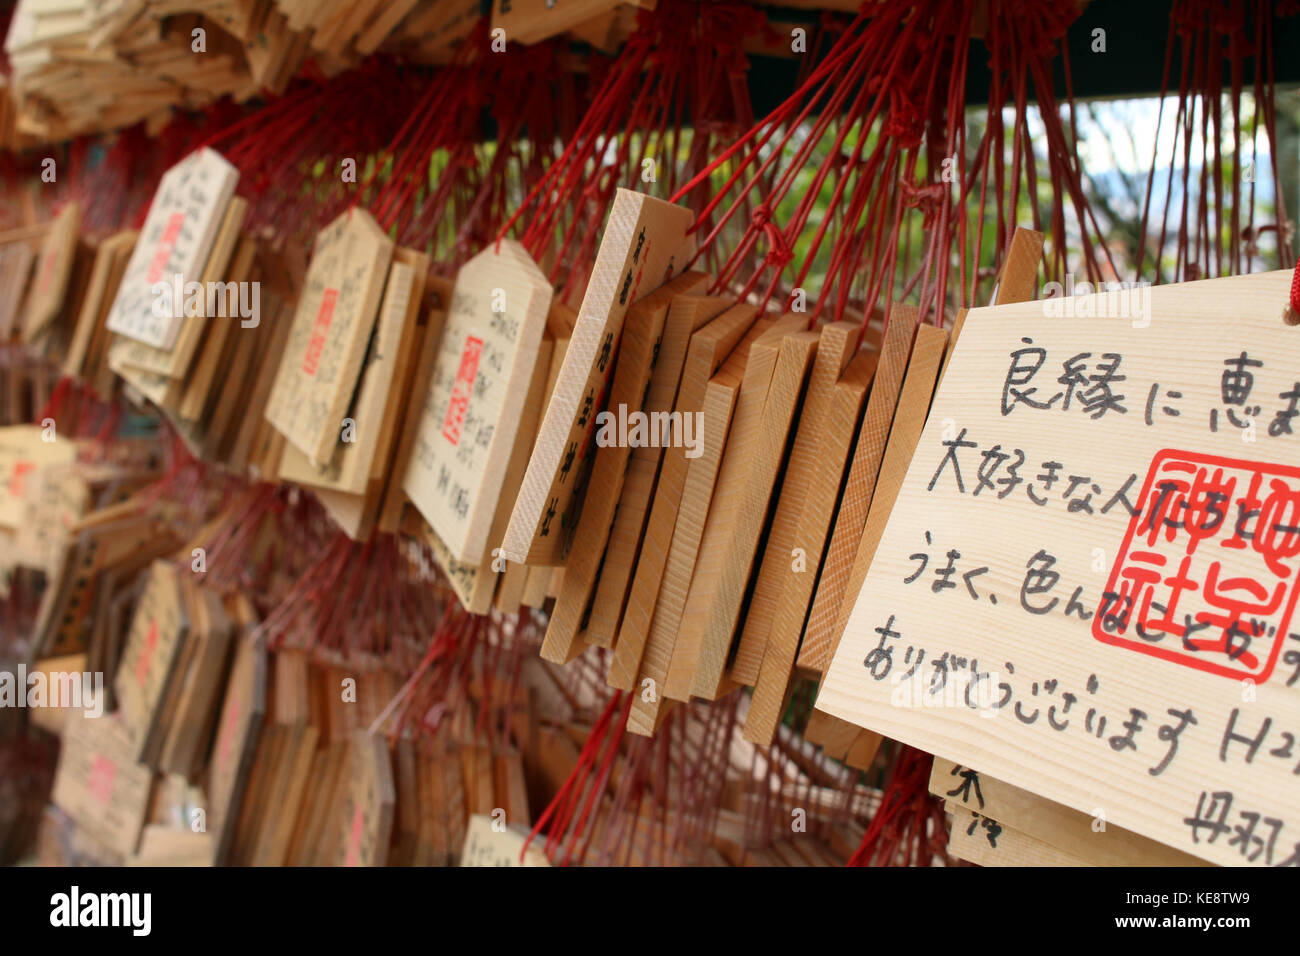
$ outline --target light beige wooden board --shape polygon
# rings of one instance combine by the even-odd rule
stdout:
[[[281,651],[274,660],[275,680],[271,702],[280,733],[280,746],[271,759],[272,770],[267,793],[267,810],[258,814],[260,818],[254,849],[253,865],[283,865],[287,857],[290,839],[301,812],[310,764],[319,736],[319,728],[310,721],[307,680],[308,676],[305,658],[300,653]]]
[[[1095,865],[1084,859],[992,818],[948,801],[944,804],[949,817],[950,831],[947,850],[954,857],[983,867],[1086,867]]]
[[[1292,282],[1290,271],[1137,290],[1127,300],[1114,293],[972,310],[818,702],[820,708],[1086,813],[1101,809],[1111,823],[1213,862],[1265,864],[1288,860],[1300,835],[1300,802],[1290,728],[1300,722],[1294,609],[1300,474],[1287,451],[1287,417],[1300,357],[1300,341],[1279,318]],[[925,650],[927,661],[965,659],[943,682],[946,689],[966,680],[977,707],[918,707],[935,696],[927,687],[874,679],[885,668],[882,639],[896,662]],[[960,553],[952,589],[933,587],[953,551]],[[916,554],[932,555],[927,573],[918,576]],[[1232,840],[1237,826],[1254,827],[1249,838]],[[1018,483],[1009,471],[1023,453]]]
[[[35,257],[31,241],[16,241],[6,244],[0,252],[0,264],[3,268],[3,286],[0,290],[4,293],[0,298],[0,342],[9,341],[19,315],[21,306],[25,300],[25,291],[29,282]]]
[[[82,312],[90,287],[90,278],[93,271],[98,246],[98,242],[79,234],[75,239],[73,256],[63,303],[55,322],[41,338],[50,344],[42,351],[54,367],[60,366],[66,359],[68,351],[76,332],[76,323]]]
[[[152,566],[135,613],[114,683],[124,730],[138,758],[155,749],[157,737],[164,731],[159,725],[159,710],[171,689],[178,660],[189,630],[189,622],[180,591],[176,569],[166,561],[156,561]]]
[[[498,586],[494,604],[497,609],[508,614],[516,614],[521,606],[540,607],[545,603],[545,584],[552,569],[541,567],[530,567],[514,562],[506,562],[506,567]],[[567,336],[571,331],[571,324],[567,325],[553,323],[548,320],[548,338],[552,333],[552,329],[559,328],[565,335],[553,341],[543,393],[532,428],[534,445],[536,437],[536,425],[540,423],[541,411],[549,400],[569,340]],[[553,302],[552,317],[556,313]],[[527,468],[525,461],[521,468]]]
[[[711,437],[703,446],[701,456],[691,461],[683,489],[671,546],[638,676],[640,691],[629,714],[628,727],[639,733],[652,734],[658,724],[664,699],[658,695],[658,690],[665,682],[697,555],[724,450],[727,445],[753,343],[761,338],[774,324],[768,319],[759,319],[709,382],[703,404],[703,434]]]
[[[394,247],[371,214],[355,206],[336,218],[318,235],[294,317],[293,325],[266,411],[266,418],[313,462],[325,463],[338,443],[346,409],[354,393],[370,335],[373,330]]]
[[[67,813],[78,824],[123,858],[134,851],[144,822],[149,800],[152,775],[149,769],[136,761],[133,744],[122,725],[121,714],[115,713],[94,717],[77,710],[68,714],[50,802]]]
[[[74,539],[70,530],[89,508],[91,497],[91,486],[81,471],[73,467],[40,467],[27,476],[24,498],[24,516],[15,533],[12,548],[12,558],[18,564],[54,574],[56,566],[61,565]]]
[[[629,586],[640,549],[661,465],[667,448],[680,446],[687,453],[684,430],[685,418],[681,413],[669,418],[669,425],[683,441],[671,441],[664,445],[642,445],[632,449],[627,474],[617,509],[584,636],[588,643],[606,647],[612,646],[618,633]],[[712,309],[700,307],[711,300],[701,296],[680,296],[675,298],[668,309],[663,332],[656,346],[653,371],[645,399],[645,411],[651,415],[670,413],[674,410],[691,337],[717,314]]]
[[[245,638],[239,641],[218,718],[210,757],[208,785],[209,804],[208,823],[213,835],[213,864],[221,865],[228,861],[235,832],[235,823],[238,818],[267,707],[267,660],[264,647],[259,642]]]
[[[949,351],[950,340],[947,333],[931,326],[924,326],[917,330],[880,467],[877,472],[871,507],[865,526],[858,537],[854,558],[847,576],[846,589],[834,622],[827,634],[825,657],[829,661],[846,627],[854,596],[860,591],[927,416],[940,364]],[[870,731],[860,731],[852,724],[831,716],[833,745],[825,748],[828,754],[846,759],[858,744],[858,737]],[[868,744],[875,746],[874,738],[867,738]]]
[[[400,433],[397,437],[377,524],[379,529],[387,533],[396,533],[401,524],[408,500],[402,484],[416,446],[421,416],[421,407],[414,404],[411,397],[425,394],[431,378],[445,320],[445,311],[432,307],[420,331],[417,344],[413,346],[416,352],[416,359],[406,394]]]
[[[527,567],[527,581],[520,599],[524,606],[541,608],[548,597],[547,590],[556,568],[544,566]],[[550,401],[568,343],[571,332],[571,324],[561,330],[564,334],[555,341],[547,380],[544,393],[543,408]],[[552,312],[556,311],[554,302]]]
[[[863,770],[871,770],[884,738],[880,734],[867,730],[862,730],[855,736],[844,757],[844,761],[848,766]]]
[[[495,514],[489,536],[489,545],[477,562],[464,562],[457,560],[429,523],[421,517],[420,534],[433,551],[435,559],[446,574],[465,609],[474,614],[486,614],[490,610],[498,579],[509,565],[500,548],[490,543],[501,540],[510,512],[509,504],[504,501]],[[536,433],[554,345],[550,339],[543,339],[539,346],[515,434],[515,445],[505,465],[502,483],[503,499],[512,499],[517,492]]]
[[[808,553],[809,542],[795,540],[812,484],[826,478],[832,463],[823,459],[822,446],[835,386],[856,351],[859,328],[855,322],[836,322],[821,327],[818,347],[805,395],[798,410],[792,446],[781,473],[780,490],[760,558],[756,558],[756,580],[748,604],[730,670],[731,679],[752,686],[756,683],[770,633],[787,581],[795,573],[795,547],[804,550],[803,564],[821,560]],[[839,497],[837,487],[831,497]]]
[[[206,751],[220,701],[219,694],[225,682],[232,638],[232,626],[215,589],[193,586],[191,618],[198,622],[191,633],[195,647],[186,670],[177,674],[177,705],[166,729],[166,740],[161,752],[160,768],[163,772],[179,774],[191,780],[206,763]]]
[[[278,371],[276,359],[283,349],[289,333],[291,313],[288,305],[275,298],[262,309],[262,322],[268,323],[259,348],[259,363],[248,394],[247,411],[242,420],[235,423],[236,432],[225,460],[229,468],[239,473],[249,469],[258,447],[259,437],[266,433],[279,434],[261,415]]]
[[[1045,235],[1038,231],[1018,227],[1013,233],[1002,261],[991,298],[991,304],[1005,304],[1030,300],[1038,287],[1038,274]],[[960,331],[960,327],[955,327],[954,332]]]
[[[454,49],[454,44],[471,31],[480,18],[481,4],[476,0],[432,0],[432,2],[422,6],[405,25],[406,33],[425,38],[421,48],[430,51]]]
[[[162,279],[169,286],[172,306],[180,302],[184,319],[171,349],[156,348],[127,336],[116,336],[109,353],[115,353],[121,363],[170,377],[184,377],[209,326],[218,322],[254,322],[258,317],[243,318],[243,311],[253,312],[253,306],[260,304],[260,294],[254,299],[251,285],[243,283],[228,274],[240,237],[248,206],[247,201],[235,196],[227,204],[221,226],[217,233],[201,275],[194,277],[202,282],[199,288],[186,291],[184,282],[177,290],[174,275]]]
[[[505,464],[512,452],[528,382],[532,379],[552,294],[551,286],[521,243],[507,239],[478,253],[459,270],[435,368],[424,403],[417,443],[403,483],[406,493],[459,561],[479,561],[500,501]]]
[[[834,527],[797,660],[798,666],[824,672],[834,642],[833,631],[865,524],[912,346],[919,314],[914,306],[895,304],[891,309],[881,348],[879,365],[872,385],[844,491],[838,506]]]
[[[512,615],[517,614],[521,606],[531,569],[522,564],[506,562],[505,568],[501,575],[494,598],[494,607],[503,614]]]
[[[391,760],[386,740],[382,736],[359,732],[351,743],[352,757],[342,815],[344,837],[334,864],[346,866],[382,866],[386,864],[394,816],[396,797]]]
[[[552,577],[556,569],[545,565],[528,567],[528,577],[519,602],[525,607],[540,608],[544,606],[548,596],[547,591]]]
[[[395,496],[401,496],[400,485],[402,474],[398,473],[395,458],[402,450],[398,446],[408,435],[407,425],[420,414],[420,408],[411,400],[413,380],[419,375],[418,364],[428,326],[420,327],[418,318],[428,257],[399,247],[394,254],[394,267],[400,264],[411,270],[412,282],[408,289],[401,279],[397,288],[407,290],[397,295],[392,305],[396,309],[396,300],[404,298],[400,331],[395,346],[390,345],[393,355],[393,368],[385,394],[375,400],[373,409],[363,412],[363,403],[358,399],[355,410],[369,420],[373,446],[367,478],[358,494],[348,494],[317,487],[316,493],[323,506],[343,531],[355,540],[366,540],[377,525],[391,487]],[[390,304],[388,291],[381,309],[381,321]],[[346,457],[351,445],[340,451]],[[378,342],[372,340],[372,352]]]
[[[99,243],[81,309],[76,319],[74,334],[63,365],[65,374],[82,377],[88,369],[91,347],[104,315],[115,291],[112,281],[113,267],[119,256],[124,253],[128,256],[138,234],[133,230],[113,234]]]
[[[777,320],[760,319],[748,332],[736,351],[743,350],[743,375],[741,388],[723,446],[709,449],[708,456],[692,462],[684,484],[662,580],[654,602],[641,667],[640,682],[652,681],[651,687],[661,688],[670,684],[674,661],[682,673],[677,677],[684,693],[689,690],[685,678],[689,663],[698,654],[703,632],[699,627],[683,632],[682,621],[695,580],[694,572],[700,559],[709,567],[730,543],[725,532],[742,502],[756,448],[761,436],[763,412],[784,337],[804,327],[804,318],[794,315]],[[635,700],[629,725],[649,725],[648,716],[659,717],[659,700]],[[714,465],[716,455],[721,455],[721,465]]]
[[[688,209],[621,188],[615,196],[555,389],[549,402],[503,544],[507,559],[528,564],[562,564],[581,509],[581,490],[593,459],[596,420],[611,378],[626,311],[632,303],[670,280],[689,260],[695,242],[686,236],[694,217]]]
[[[366,490],[374,459],[379,450],[386,408],[396,368],[402,355],[400,343],[407,328],[414,276],[411,268],[395,261],[391,266],[383,298],[355,397],[348,411],[352,426],[344,430],[333,453],[326,462],[315,466],[300,449],[292,446],[286,449],[280,463],[280,479],[359,496]]]
[[[158,305],[160,284],[170,285],[179,274],[183,283],[200,279],[238,179],[238,170],[215,151],[206,147],[195,151],[163,175],[120,284],[108,320],[109,330],[170,351],[179,332],[182,316],[171,314],[175,310]]]
[[[267,356],[266,344],[274,329],[269,323],[256,329],[233,329],[231,334],[233,349],[227,364],[223,364],[220,379],[214,383],[212,403],[201,426],[200,448],[205,459],[225,462],[229,442],[237,428],[237,423],[247,409],[247,398],[234,389],[219,387],[222,381],[246,382],[250,391],[256,376],[259,362]],[[172,408],[176,404],[170,401],[165,407]]]
[[[109,361],[109,368],[133,388],[139,396],[156,406],[161,410],[169,411],[175,408],[182,397],[183,385],[179,381],[160,374],[124,364],[110,354]]]
[[[550,867],[549,862],[543,852],[539,841],[534,840],[525,853],[528,831],[521,825],[498,825],[492,816],[476,813],[470,815],[460,858],[460,866],[505,866]]]
[[[82,216],[81,204],[74,201],[66,204],[56,217],[42,241],[28,293],[23,322],[23,339],[31,342],[56,319],[62,309],[68,288]]]
[[[210,403],[218,376],[227,372],[235,338],[236,324],[231,322],[216,322],[208,325],[198,349],[198,353],[187,373],[177,414],[186,421],[197,422],[203,420]],[[257,264],[258,244],[251,237],[243,236],[237,246],[228,275],[229,280],[240,282],[250,279]]]
[[[788,569],[764,645],[764,651],[744,729],[745,738],[764,746],[771,743],[779,724],[790,678],[833,511],[839,498],[841,482],[861,416],[863,401],[879,359],[878,353],[863,350],[856,355],[835,385],[826,407],[826,421],[813,464],[795,487],[806,496],[791,543],[803,551],[801,571],[787,552],[775,555],[783,569]],[[825,329],[819,354],[825,347]],[[732,679],[740,681],[733,668]],[[787,470],[788,481],[793,471]]]
[[[783,336],[764,404],[760,425],[751,443],[733,427],[733,440],[729,442],[696,565],[664,691],[671,699],[686,700],[693,694],[714,700],[723,682],[726,662],[745,598],[746,588],[757,552],[777,474],[784,459],[788,435],[816,353],[819,334],[803,330]],[[727,482],[728,461],[734,453],[743,481]]]
[[[574,546],[566,565],[566,575],[552,612],[541,652],[544,659],[565,664],[587,645],[578,637],[584,627],[596,581],[604,565],[605,549],[620,499],[633,443],[643,447],[651,443],[661,447],[682,439],[685,431],[671,432],[667,413],[659,420],[650,419],[643,406],[671,301],[676,296],[702,292],[708,278],[702,273],[688,271],[633,304],[627,313],[607,410],[597,411],[597,452],[587,491],[590,500],[584,505],[574,537]]]
[[[429,547],[437,564],[446,576],[461,605],[471,614],[486,614],[490,609],[495,586],[495,575],[487,575],[480,581],[482,562],[474,563],[457,561],[445,544],[425,519],[416,512],[411,512],[415,519],[417,536]]]
[[[93,706],[93,686],[88,686],[81,675],[92,669],[87,666],[88,655],[84,652],[58,656],[37,658],[32,666],[28,667],[25,687],[22,679],[11,672],[0,678],[0,684],[8,684],[16,694],[26,694],[32,685],[32,674],[42,673],[49,696],[40,701],[41,706],[29,706],[27,712],[28,726],[37,727],[61,739],[68,715],[74,711],[81,711]],[[56,697],[54,692],[56,685],[59,689]]]
[[[926,421],[938,373],[947,344],[947,333],[932,326],[921,326],[917,332],[898,403],[868,516],[850,574],[844,598],[832,633],[831,656],[842,637],[850,613],[865,580]]]
[[[983,824],[984,818],[1012,828],[1087,865],[1104,866],[1206,866],[1205,861],[1113,825],[1102,814],[1092,815],[1079,812],[952,762],[935,757],[929,785],[930,792],[943,799],[957,824],[982,831],[985,844],[995,850],[1000,841],[995,837],[991,844],[987,841],[988,827]]]
[[[630,691],[640,666],[675,531],[683,489],[691,460],[685,457],[685,448],[667,448],[632,578],[632,583],[606,678],[611,686]],[[746,305],[728,308],[727,300],[719,297],[693,297],[682,304],[707,314],[710,320],[691,337],[674,409],[683,415],[701,413],[709,381],[759,315],[756,308]]]
[[[53,433],[39,425],[12,425],[0,429],[0,527],[16,529],[23,523],[28,499],[35,495],[40,471],[47,468],[64,468],[75,460],[77,453],[76,441],[58,438],[57,424]],[[54,440],[45,440],[52,435]]]

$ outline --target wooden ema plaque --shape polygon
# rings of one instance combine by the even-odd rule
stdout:
[[[285,348],[265,412],[266,419],[315,464],[326,464],[337,446],[374,326],[394,247],[372,216],[360,208],[352,208],[334,220],[318,235]]]
[[[562,565],[579,516],[585,486],[595,451],[596,415],[604,409],[626,313],[632,303],[670,280],[690,258],[692,243],[686,237],[694,216],[685,208],[621,188],[617,191],[566,354],[501,547],[507,559],[527,564]]]
[[[148,808],[152,778],[151,770],[135,761],[135,750],[118,713],[92,717],[78,710],[67,714],[58,766],[51,796],[52,803],[67,813],[76,823],[120,857],[125,857],[134,852]]]
[[[414,328],[412,309],[418,306],[418,299],[413,299],[414,271],[404,263],[394,262],[391,267],[381,307],[367,352],[356,393],[346,416],[353,420],[352,433],[340,439],[326,462],[315,466],[299,448],[287,447],[280,463],[280,479],[352,495],[363,495],[371,476],[371,469],[379,450],[396,370],[404,355],[399,346],[409,347]]]
[[[316,496],[340,528],[355,540],[365,540],[379,523],[389,495],[405,500],[399,487],[414,440],[414,422],[421,410],[407,399],[415,393],[414,380],[423,373],[420,364],[432,360],[428,339],[436,340],[441,323],[419,322],[428,265],[428,256],[401,248],[395,250],[388,285],[351,416],[357,427],[367,431],[339,448],[340,474],[361,469],[356,459],[370,459],[366,479],[357,495],[318,486]],[[389,327],[400,313],[395,337]],[[297,452],[289,446],[283,456]]]
[[[470,814],[460,860],[461,867],[547,867],[551,865],[537,841],[525,848],[528,831],[518,824],[508,825],[482,813]]]
[[[598,449],[589,482],[590,501],[582,510],[560,593],[553,608],[541,652],[544,659],[564,664],[583,650],[587,642],[579,636],[591,614],[591,597],[605,566],[608,538],[619,506],[632,448],[618,441]],[[612,382],[609,405],[612,422],[642,410],[662,340],[664,325],[671,301],[676,296],[702,293],[709,279],[703,273],[691,272],[682,274],[632,305],[627,314],[624,337]],[[656,443],[673,444],[668,435],[655,435]]]
[[[541,342],[525,392],[525,398],[515,429],[514,447],[504,466],[501,496],[489,533],[489,545],[502,537],[509,517],[509,504],[517,493],[535,438],[546,387],[550,375],[555,343],[547,337]],[[446,575],[465,610],[472,614],[487,614],[491,608],[498,581],[510,566],[495,548],[486,547],[477,561],[467,562],[458,560],[427,520],[420,515],[417,534],[429,545],[435,559]]]
[[[552,295],[551,286],[524,247],[514,240],[505,240],[478,253],[458,272],[432,379],[426,395],[416,446],[403,483],[409,497],[458,562],[477,562],[482,558],[498,506],[508,460],[513,450],[527,390],[533,376]]]
[[[228,861],[240,808],[267,707],[267,655],[261,642],[244,639],[239,641],[216,726],[213,746],[209,759],[208,795],[210,808],[209,823],[212,834],[213,865],[221,865]]]
[[[31,342],[41,335],[58,316],[63,306],[68,289],[82,216],[80,203],[73,202],[66,205],[56,217],[42,242],[29,289],[23,326],[23,341]]]
[[[829,661],[831,645],[838,636],[831,633],[841,604],[865,525],[908,363],[919,315],[914,307],[895,304],[891,308],[884,334],[879,358],[844,488],[837,503],[833,529],[798,653],[797,665],[822,673]]]
[[[55,575],[65,559],[71,543],[70,529],[88,509],[92,492],[85,476],[77,468],[65,467],[43,467],[36,470],[25,484],[24,517],[15,532],[13,547],[17,564],[42,570],[48,575]],[[72,440],[65,439],[64,444],[75,446]]]
[[[658,501],[658,485],[666,451],[659,443],[634,447],[629,456],[627,475],[619,501],[584,638],[590,644],[612,648],[619,633],[627,597],[643,540],[647,540],[652,504]],[[695,334],[730,305],[726,298],[697,295],[675,295],[668,310],[662,334],[656,346],[653,369],[645,399],[646,411],[650,416],[673,412],[680,393],[684,398],[690,387],[684,378],[690,346]],[[716,434],[710,430],[706,414],[704,434]],[[684,422],[686,412],[680,409],[676,418]]]
[[[820,693],[817,708],[1194,856],[1226,865],[1300,863],[1300,757],[1293,746],[1300,722],[1300,631],[1293,620],[1300,566],[1300,472],[1290,448],[1299,397],[1300,337],[1279,318],[1291,285],[1290,271],[1113,293],[975,309],[969,313],[869,571]]]
[[[24,292],[28,285],[35,254],[30,239],[5,242],[0,248],[0,342],[6,342],[10,339],[24,299]]]
[[[34,497],[38,489],[39,473],[45,469],[70,465],[76,459],[77,449],[75,441],[68,439],[44,440],[46,430],[37,425],[14,425],[0,429],[0,527],[16,530],[22,526],[27,512],[27,502]]]
[[[184,378],[190,369],[194,356],[214,324],[240,321],[240,309],[238,284],[248,277],[230,269],[241,239],[241,231],[247,211],[247,200],[234,196],[227,204],[201,275],[203,294],[198,297],[185,297],[181,302],[184,318],[172,349],[155,348],[127,336],[116,336],[110,346],[110,357],[114,365],[122,365],[172,378]],[[207,290],[214,290],[211,299]],[[164,280],[171,284],[171,276]]]
[[[175,567],[161,559],[153,564],[135,613],[114,683],[125,735],[133,748],[134,760],[151,761],[160,746],[165,729],[159,719],[163,705],[168,696],[181,652],[188,633],[189,623]]]
[[[747,583],[757,555],[771,499],[791,431],[815,357],[820,336],[815,331],[791,331],[781,336],[770,332],[750,346],[740,400],[762,396],[761,412],[737,408],[711,500],[662,695],[685,702],[693,695],[715,700],[726,686],[725,669],[732,638],[746,604]],[[802,316],[786,316],[790,324],[803,324]]]
[[[90,381],[93,377],[92,359],[96,358],[108,336],[103,323],[116,291],[117,284],[138,235],[133,231],[124,231],[109,236],[98,244],[71,340],[63,365],[64,374]]]
[[[335,863],[344,866],[382,866],[386,864],[393,824],[396,795],[392,766],[387,744],[383,737],[358,731],[352,740],[347,789],[342,802],[343,836]]]
[[[156,307],[156,283],[171,285],[178,274],[184,282],[200,280],[238,179],[238,170],[215,151],[204,146],[183,160],[163,175],[120,284],[108,320],[109,330],[163,350],[171,350],[184,317],[170,314],[173,310]]]
[[[1099,826],[1093,816],[1076,811],[949,761],[935,759],[928,789],[943,800],[954,821],[948,851],[979,865],[1026,865],[1035,856],[1048,865],[1128,866],[1208,866],[1207,862],[1113,825]]]
[[[706,443],[706,454],[695,460],[685,458],[685,448],[666,448],[632,579],[632,583],[605,680],[612,686],[631,691],[644,655],[652,651],[647,645],[652,622],[660,616],[660,603],[671,589],[668,580],[674,556],[682,551],[677,535],[688,536],[685,527],[679,532],[678,525],[690,524],[692,532],[702,530],[702,516],[693,524],[682,509],[689,472],[709,469],[708,491],[711,496],[714,468],[710,467],[725,446],[721,441]],[[710,381],[749,330],[756,326],[757,309],[749,305],[730,305],[719,297],[683,297],[680,308],[701,313],[707,324],[692,334],[683,366],[675,407],[681,415],[704,414]],[[730,428],[730,409],[725,424],[705,417],[706,434],[725,435],[724,428]],[[679,615],[674,614],[668,637],[674,638]],[[693,570],[695,538],[691,552],[689,573]],[[646,675],[660,684],[665,675]],[[671,640],[660,652],[671,654]],[[666,669],[667,661],[663,658],[661,670]]]

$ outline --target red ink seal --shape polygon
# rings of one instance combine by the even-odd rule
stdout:
[[[327,288],[324,292],[304,355],[302,369],[305,374],[314,376],[318,369],[320,360],[324,350],[329,329],[331,325],[339,293],[337,289]]]
[[[467,336],[446,412],[442,429],[442,434],[453,446],[458,445],[463,424],[467,413],[472,390],[483,348],[483,340],[473,336]]]
[[[1210,673],[1264,683],[1272,673],[1300,591],[1300,468],[1249,461],[1165,448],[1154,457],[1092,625],[1093,636],[1107,644],[1124,647]],[[1224,560],[1230,561],[1234,571],[1225,570]]]

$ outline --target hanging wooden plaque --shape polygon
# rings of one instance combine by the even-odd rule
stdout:
[[[245,639],[239,641],[216,726],[213,746],[210,754],[208,790],[210,807],[209,822],[213,835],[213,863],[220,865],[228,860],[244,793],[267,707],[267,655],[260,642]]]
[[[596,415],[604,408],[626,313],[631,304],[671,279],[688,262],[693,242],[686,237],[694,217],[688,209],[621,188],[617,191],[562,367],[544,417],[502,547],[507,559],[528,564],[561,564],[578,519],[585,482],[595,455]]]
[[[460,866],[479,867],[550,867],[550,863],[536,841],[527,846],[527,831],[518,824],[512,825],[497,824],[491,816],[477,813],[469,817],[460,862]]]
[[[538,352],[552,296],[552,287],[522,244],[507,239],[480,252],[459,270],[419,428],[417,443],[404,480],[405,492],[459,562],[476,562],[482,558],[498,506],[507,462],[514,448],[524,400],[538,360]]]
[[[354,393],[379,306],[394,247],[372,216],[360,208],[352,208],[335,219],[318,235],[285,349],[265,413],[267,419],[315,464],[327,463],[340,438],[346,410]]]
[[[378,452],[395,371],[403,355],[399,348],[407,330],[414,325],[408,321],[412,301],[413,269],[395,261],[390,270],[382,306],[368,350],[356,395],[348,411],[351,427],[345,427],[334,451],[324,463],[314,466],[305,453],[295,447],[287,448],[280,464],[280,479],[359,496],[365,492],[375,457]]]
[[[191,154],[163,175],[120,284],[108,320],[109,330],[162,349],[172,349],[184,317],[171,314],[177,310],[162,306],[155,288],[161,283],[171,285],[179,275],[183,282],[199,281],[238,180],[238,170],[215,151],[205,147]]]
[[[29,290],[23,325],[23,339],[29,342],[37,338],[57,317],[63,306],[68,288],[82,217],[81,204],[72,201],[61,210],[43,239]]]
[[[39,487],[40,472],[48,468],[61,468],[71,464],[77,456],[77,445],[74,440],[57,438],[57,433],[37,425],[13,425],[0,429],[0,527],[16,530],[23,524],[29,501],[34,500]]]
[[[151,772],[135,760],[133,746],[123,726],[120,714],[107,714],[96,717],[74,710],[67,715],[59,763],[51,796],[52,803],[66,812],[75,822],[121,858],[134,852],[144,821],[150,796]]]
[[[352,740],[347,789],[342,804],[343,839],[340,844],[335,864],[346,866],[385,866],[393,822],[396,796],[391,760],[385,738],[358,731]]]
[[[152,757],[161,745],[164,728],[159,720],[161,707],[168,696],[190,625],[175,568],[166,561],[156,561],[153,566],[137,607],[120,665],[114,683],[125,733],[134,750],[135,759],[143,761]]]
[[[868,574],[819,695],[818,708],[1052,800],[1214,863],[1278,865],[1300,863],[1300,757],[1291,745],[1300,725],[1300,633],[1293,619],[1300,575],[1300,474],[1291,445],[1300,395],[1300,337],[1280,319],[1291,285],[1290,271],[976,309],[969,313]]]

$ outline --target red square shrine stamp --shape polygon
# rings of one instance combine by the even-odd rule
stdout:
[[[1096,639],[1215,674],[1262,683],[1270,677],[1287,634],[1300,589],[1300,468],[1166,449],[1154,457],[1091,628]]]

